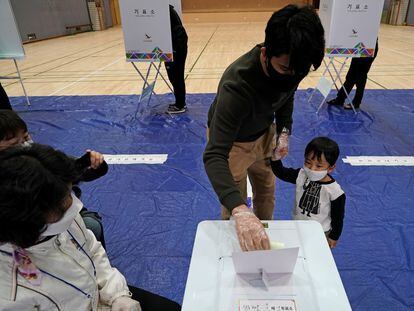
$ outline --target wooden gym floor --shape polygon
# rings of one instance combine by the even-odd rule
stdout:
[[[85,33],[37,42],[24,45],[26,58],[18,62],[29,96],[72,95],[92,95],[137,94],[141,92],[141,82],[132,65],[125,61],[122,28],[118,26],[102,31]],[[255,13],[234,13],[184,14],[184,21],[189,37],[189,51],[186,64],[186,84],[188,93],[206,93],[215,92],[222,73],[229,64],[256,44],[263,41],[265,24],[271,12]],[[376,89],[414,89],[414,27],[401,27],[381,25],[379,39],[379,54],[370,72],[367,88]],[[17,80],[0,80],[9,96],[22,96],[23,92]],[[15,74],[13,62],[8,60],[0,60],[0,76],[9,76]],[[321,73],[321,69],[312,73],[301,83],[300,88],[307,88],[315,86]],[[169,91],[161,80],[155,89],[159,94]],[[145,69],[141,63],[140,68]]]

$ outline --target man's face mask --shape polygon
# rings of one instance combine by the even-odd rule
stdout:
[[[266,60],[266,68],[269,75],[273,82],[276,89],[283,92],[287,92],[293,90],[300,82],[304,77],[303,76],[299,76],[295,74],[292,75],[288,74],[282,74],[275,70],[271,63],[270,58],[271,57],[267,57]]]

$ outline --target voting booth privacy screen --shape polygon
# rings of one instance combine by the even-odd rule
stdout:
[[[21,39],[16,23],[12,8],[9,0],[0,0],[0,59],[13,59],[26,57],[23,48]]]
[[[169,12],[169,0],[159,0],[155,1],[149,0],[122,0],[119,2],[121,15],[126,55],[126,60],[133,62],[139,61],[146,62],[152,62],[156,61],[165,62],[170,62],[173,58],[172,50],[171,31]]]
[[[384,0],[321,0],[319,15],[325,30],[326,47],[325,54],[330,57],[373,57],[380,23]]]

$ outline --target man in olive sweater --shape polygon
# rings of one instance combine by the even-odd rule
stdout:
[[[208,113],[208,141],[204,154],[204,162],[207,174],[222,205],[222,219],[229,219],[232,214],[235,220],[238,237],[242,250],[270,249],[270,243],[259,219],[268,220],[273,219],[275,182],[275,178],[270,167],[270,158],[275,149],[288,148],[288,139],[292,124],[292,119],[294,95],[300,81],[307,75],[311,68],[317,69],[321,64],[324,54],[324,31],[316,12],[309,7],[299,8],[294,5],[289,5],[273,14],[267,24],[264,44],[258,45],[238,59],[226,69],[220,82],[216,97]],[[253,192],[253,214],[246,204],[246,181],[247,175],[251,181]]]

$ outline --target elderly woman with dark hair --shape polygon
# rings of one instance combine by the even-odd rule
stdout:
[[[180,310],[180,306],[174,302],[167,299],[134,287],[128,286],[124,277],[117,269],[111,266],[106,253],[91,231],[87,230],[79,212],[84,204],[71,192],[72,181],[79,178],[80,172],[75,160],[50,147],[34,144],[27,147],[16,147],[0,151],[0,310],[74,310],[79,311],[94,310],[135,311]]]

